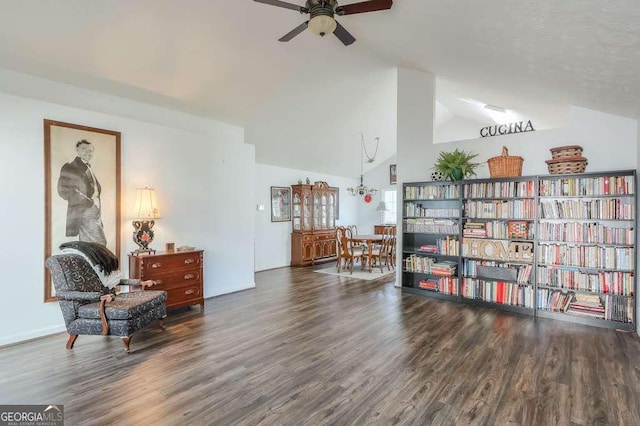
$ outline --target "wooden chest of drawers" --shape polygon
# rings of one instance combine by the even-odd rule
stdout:
[[[144,280],[153,280],[157,283],[151,289],[166,290],[168,295],[166,305],[168,309],[198,304],[204,309],[203,286],[203,250],[183,252],[159,252],[155,254],[135,256],[129,254],[129,277]]]

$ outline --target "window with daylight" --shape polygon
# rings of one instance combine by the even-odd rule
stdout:
[[[383,224],[395,225],[397,221],[397,190],[393,189],[394,190],[383,190],[383,200],[386,206],[386,209],[383,213]]]

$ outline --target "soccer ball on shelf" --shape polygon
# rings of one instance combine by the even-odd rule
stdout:
[[[432,182],[433,181],[442,181],[444,178],[444,176],[442,172],[435,170],[431,175]]]

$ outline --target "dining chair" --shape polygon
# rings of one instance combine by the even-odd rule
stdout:
[[[364,252],[362,248],[354,245],[351,240],[352,234],[350,228],[338,228],[336,231],[336,239],[338,243],[338,260],[337,269],[340,274],[343,262],[346,269],[347,265],[351,275],[353,272],[353,266],[356,261],[360,261],[363,269],[364,267],[363,260]]]
[[[342,236],[344,233],[345,227],[343,226],[337,226],[335,230],[335,236],[336,250],[337,258],[336,267],[338,271],[339,273],[340,271],[340,264],[342,259],[341,254],[342,256]]]
[[[372,264],[378,265],[380,267],[380,271],[384,273],[383,266],[383,259],[384,261],[384,266],[386,266],[388,271],[391,271],[392,263],[392,254],[391,247],[393,243],[394,238],[390,227],[386,227],[383,232],[383,236],[381,244],[373,248],[371,254]]]

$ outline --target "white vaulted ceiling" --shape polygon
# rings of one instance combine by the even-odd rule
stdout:
[[[0,0],[0,67],[245,126],[247,142],[255,144],[258,162],[356,177],[359,173],[359,140],[362,131],[369,147],[377,135],[381,138],[380,161],[395,153],[395,66],[426,70],[483,96],[481,101],[505,106],[575,105],[635,118],[640,118],[640,7],[637,0],[602,1],[590,0],[537,1],[493,0],[477,1],[395,0],[392,10],[338,18],[358,41],[346,48],[334,37],[318,38],[307,31],[286,44],[276,40],[307,18],[293,11],[244,0]],[[301,5],[304,0],[288,0]]]

